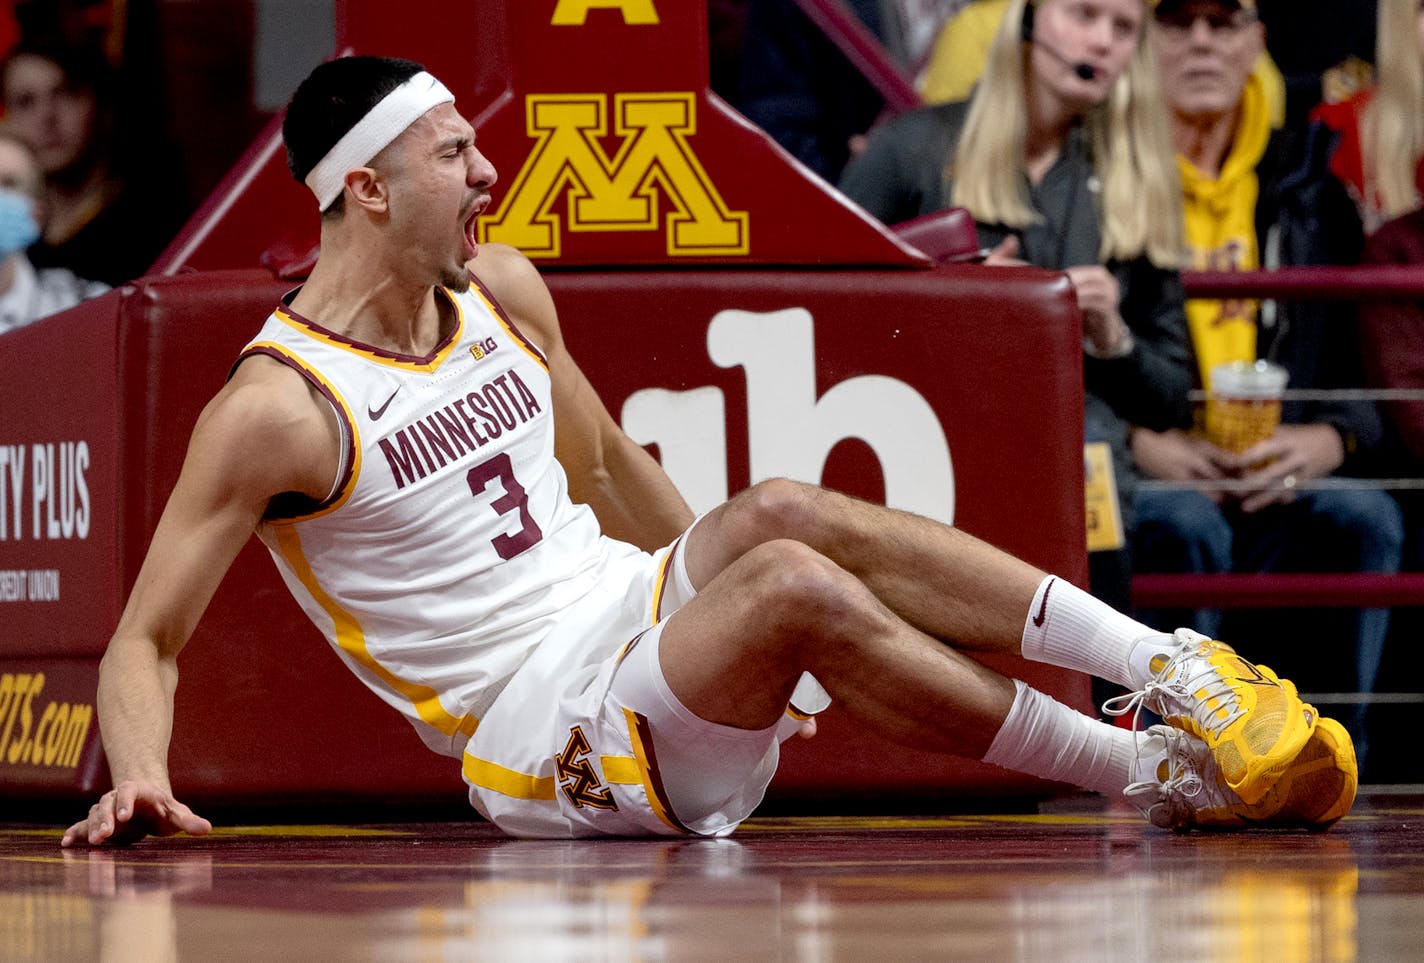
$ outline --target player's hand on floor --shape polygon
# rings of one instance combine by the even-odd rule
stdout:
[[[197,815],[186,805],[175,799],[170,792],[153,783],[134,781],[124,781],[101,797],[91,808],[87,817],[71,826],[64,834],[60,844],[64,847],[107,844],[122,845],[135,842],[147,835],[168,836],[183,832],[198,836],[207,834],[212,828],[209,821]]]

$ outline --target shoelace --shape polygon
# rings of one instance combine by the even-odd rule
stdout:
[[[1193,644],[1178,651],[1155,677],[1147,682],[1143,689],[1108,699],[1102,705],[1103,714],[1116,717],[1133,713],[1133,729],[1138,730],[1140,714],[1150,696],[1159,691],[1191,705],[1191,715],[1204,731],[1210,731],[1215,737],[1245,712],[1234,690],[1213,665],[1201,655],[1203,637],[1192,633],[1188,636],[1180,629],[1177,637],[1191,640]],[[1201,662],[1197,672],[1189,678],[1181,678],[1183,665],[1193,658],[1200,658]],[[1207,698],[1198,700],[1192,698],[1192,693],[1204,689]],[[1224,719],[1217,716],[1223,706],[1229,704],[1231,708]],[[1208,706],[1212,697],[1218,701],[1215,707]]]
[[[1231,685],[1210,662],[1202,658],[1197,672],[1190,677],[1165,683],[1161,688],[1190,705],[1191,714],[1203,730],[1217,736],[1245,713],[1239,698]],[[1198,651],[1189,651],[1178,655],[1164,670],[1164,675],[1170,675],[1175,664],[1181,664],[1198,655]],[[1202,690],[1206,696],[1201,699],[1194,699],[1192,694]],[[1224,707],[1230,707],[1224,718],[1218,715]],[[1217,701],[1215,707],[1210,706],[1213,699]]]
[[[1148,696],[1159,689],[1167,688],[1159,677],[1147,682],[1143,689],[1107,699],[1101,706],[1101,711],[1106,715],[1117,717],[1133,713],[1131,729],[1135,732],[1140,731],[1139,721],[1141,712],[1145,707],[1144,703]]]
[[[1167,779],[1159,781],[1155,778],[1129,784],[1122,792],[1152,824],[1167,827],[1175,825],[1182,808],[1189,806],[1187,800],[1200,794],[1206,785],[1194,766],[1191,754],[1184,741],[1190,736],[1169,729],[1161,735],[1165,742],[1168,770]],[[1166,821],[1161,823],[1152,817],[1154,812],[1166,805]],[[1150,797],[1150,802],[1145,807],[1133,797]]]

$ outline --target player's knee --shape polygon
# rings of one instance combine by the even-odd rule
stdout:
[[[781,532],[787,520],[801,515],[805,510],[805,504],[811,496],[811,486],[784,478],[775,478],[758,482],[745,492],[745,507],[748,523],[759,526],[764,531]]]
[[[872,604],[873,598],[860,582],[829,559],[797,540],[779,539],[763,543],[745,557],[749,603],[778,625],[785,638],[813,637],[823,638],[861,620],[862,611]]]
[[[774,478],[757,483],[739,497],[742,524],[755,542],[781,538],[806,541],[832,522],[835,514],[829,510],[830,493],[814,486],[784,478]]]

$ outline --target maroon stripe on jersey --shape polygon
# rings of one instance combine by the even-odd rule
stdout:
[[[515,338],[523,345],[526,350],[537,358],[547,371],[548,365],[547,359],[540,350],[518,327],[484,284],[471,272],[471,281],[479,290],[486,301],[496,313],[499,319]]]
[[[661,814],[672,827],[684,833],[693,834],[691,830],[680,821],[675,812],[666,793],[657,764],[651,727],[646,717],[642,714],[629,709],[628,714],[636,722],[637,736],[641,744],[647,767],[647,781],[646,788],[656,796],[656,808],[661,808]]]
[[[616,664],[620,665],[625,661],[628,656],[642,639],[648,630],[639,633],[630,640],[616,656]]]
[[[357,457],[356,445],[357,435],[356,427],[346,408],[328,386],[310,370],[293,358],[270,347],[257,346],[242,353],[233,367],[233,372],[246,358],[259,354],[273,358],[297,372],[327,399],[333,410],[346,426],[345,454],[341,478],[328,495],[319,501],[297,492],[282,493],[274,497],[263,517],[267,521],[279,521],[295,519],[321,512],[341,499],[352,483]]]
[[[461,326],[457,325],[425,356],[408,355],[379,348],[334,332],[301,315],[284,303],[277,309],[293,321],[310,330],[313,334],[381,359],[408,364],[424,365],[432,363],[442,352],[449,348],[453,340],[460,332]],[[450,293],[443,288],[435,288],[446,299],[459,315],[460,310]]]
[[[664,601],[669,585],[673,578],[674,562],[681,541],[684,536],[679,536],[670,549],[662,563],[656,584],[656,600],[653,614],[653,623],[656,624],[663,620],[663,613]]]

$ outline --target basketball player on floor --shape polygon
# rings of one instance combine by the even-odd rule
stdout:
[[[100,670],[99,716],[114,785],[63,837],[63,845],[132,841],[146,834],[206,833],[211,825],[173,796],[166,762],[180,652],[235,554],[254,530],[269,548],[290,589],[356,676],[409,719],[432,749],[460,759],[473,806],[509,834],[550,837],[731,832],[756,806],[777,765],[779,741],[826,701],[808,673],[866,729],[913,747],[969,757],[1134,801],[1158,826],[1268,825],[1325,828],[1350,808],[1355,787],[1352,747],[1341,729],[1301,702],[1292,684],[1191,632],[1156,633],[1071,586],[948,526],[783,479],[759,483],[697,521],[655,461],[620,431],[565,348],[551,298],[533,266],[515,250],[473,240],[496,177],[447,89],[413,62],[355,56],[319,66],[295,93],[283,127],[292,173],[313,189],[322,211],[320,257],[307,282],[278,306],[198,420],[184,465]],[[1010,653],[1103,677],[1126,687],[1169,723],[1137,734],[1101,723],[985,667],[960,650]]]

